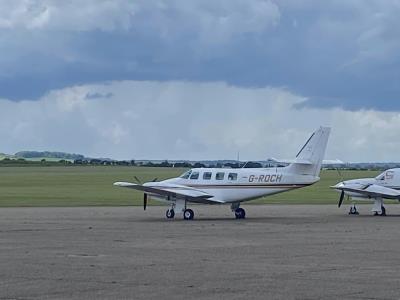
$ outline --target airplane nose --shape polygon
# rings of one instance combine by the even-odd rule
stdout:
[[[340,182],[338,183],[331,188],[339,189],[344,187],[345,185],[345,183],[344,182]]]

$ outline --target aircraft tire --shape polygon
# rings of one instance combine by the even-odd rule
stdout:
[[[194,216],[194,214],[193,210],[189,209],[186,209],[183,214],[185,220],[193,220]]]
[[[173,219],[175,217],[175,213],[173,209],[168,209],[166,212],[166,217],[169,219]]]
[[[381,207],[382,213],[381,211],[381,216],[388,216],[386,214],[386,210],[384,206]]]
[[[242,208],[237,208],[235,211],[235,215],[236,219],[245,219],[246,214],[244,209]]]

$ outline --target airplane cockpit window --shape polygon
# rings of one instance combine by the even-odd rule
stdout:
[[[216,173],[216,180],[224,180],[225,173],[223,172],[220,172]]]
[[[183,179],[188,179],[192,173],[192,170],[190,170],[186,172],[179,177]]]
[[[236,181],[237,180],[238,174],[236,173],[229,173],[228,178],[228,180],[232,181]]]
[[[199,179],[199,172],[193,172],[190,177],[191,180],[195,180]]]
[[[375,179],[379,181],[384,181],[385,179],[385,173],[381,173],[383,174],[378,175]]]
[[[211,180],[212,174],[212,172],[204,172],[203,175],[203,179],[206,180]]]

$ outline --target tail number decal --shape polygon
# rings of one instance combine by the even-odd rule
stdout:
[[[282,181],[283,175],[281,174],[278,175],[276,174],[272,175],[259,175],[261,176],[251,175],[249,177],[249,182],[259,182],[274,183],[278,183]]]

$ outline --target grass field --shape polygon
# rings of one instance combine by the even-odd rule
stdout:
[[[149,181],[156,177],[160,180],[177,176],[184,172],[184,169],[174,168],[113,167],[101,166],[73,166],[69,167],[59,166],[55,167],[0,167],[0,207],[27,206],[109,206],[142,205],[142,194],[135,191],[115,187],[111,184],[116,181],[133,181],[133,176],[137,176],[144,181]],[[321,181],[313,186],[249,202],[256,204],[264,203],[283,204],[328,204],[337,203],[339,194],[328,187],[340,181],[340,177],[336,171],[323,171],[321,175]],[[341,171],[344,179],[376,176],[380,172],[366,171]]]

